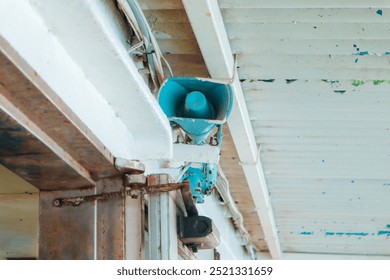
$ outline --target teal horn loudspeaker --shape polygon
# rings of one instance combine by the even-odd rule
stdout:
[[[215,126],[224,124],[226,121],[231,111],[233,103],[233,94],[230,84],[218,82],[212,80],[189,77],[173,77],[165,80],[159,92],[158,101],[163,111],[171,122],[178,124],[187,134],[192,139],[193,143],[199,145],[204,144],[209,135]]]

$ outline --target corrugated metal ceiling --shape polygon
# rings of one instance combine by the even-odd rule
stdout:
[[[390,3],[386,1],[351,1],[321,0],[315,1],[301,0],[295,1],[279,0],[267,1],[245,0],[240,1],[220,0],[219,3],[232,49],[238,58],[238,70],[257,142],[261,147],[261,155],[283,252],[390,255],[389,239],[390,233],[390,140]],[[180,1],[142,0],[141,3],[163,50],[173,65],[177,75],[207,76],[207,72],[190,26]],[[232,184],[233,195],[239,198],[242,191],[247,190],[242,171],[237,161],[232,160],[236,153],[228,134],[221,164]],[[246,217],[248,227],[260,226],[258,222]]]
[[[261,147],[261,157],[266,177],[283,252],[333,253],[338,254],[390,254],[390,249],[387,245],[390,234],[390,186],[390,94],[390,18],[389,1],[333,1],[229,1],[219,1],[233,52],[238,53],[239,72],[257,142]]]

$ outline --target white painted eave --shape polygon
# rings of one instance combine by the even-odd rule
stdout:
[[[59,99],[78,116],[81,120],[115,157],[143,160],[168,159],[172,157],[172,137],[169,123],[129,55],[126,46],[127,30],[118,19],[115,6],[105,1],[30,1],[9,0],[0,2],[0,48],[50,100]]]
[[[228,124],[252,195],[264,232],[265,238],[272,258],[277,259],[282,259],[282,253],[276,227],[269,195],[252,128],[242,90],[234,65],[233,55],[230,46],[221,14],[217,1],[207,0],[182,0],[184,6],[211,77],[215,79],[229,79],[234,78],[232,85],[235,94],[235,98],[232,112],[228,120]]]

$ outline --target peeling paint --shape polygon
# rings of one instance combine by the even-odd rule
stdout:
[[[298,80],[296,79],[286,79],[286,83],[289,84],[294,82]]]
[[[346,233],[345,234],[345,235],[350,236],[366,236],[369,234],[365,232],[348,232]]]
[[[322,79],[322,81],[332,85],[340,82],[338,81],[340,80],[334,80]]]
[[[379,57],[385,55],[390,55],[390,52],[386,51],[388,52],[379,53],[375,53],[367,51],[359,51],[359,48],[356,48],[357,52],[353,53],[353,55],[363,56],[367,55],[372,56],[377,56]]]
[[[378,237],[379,236],[383,235],[390,236],[390,231],[386,230],[380,230],[382,231],[378,231],[377,235],[378,233]]]
[[[358,87],[356,86],[360,86],[364,84],[364,81],[360,80],[353,80],[352,85]]]
[[[346,236],[366,236],[370,234],[366,232],[326,232],[325,235],[328,236],[335,236],[333,235],[341,236],[345,235]]]
[[[305,232],[301,232],[298,234],[305,235],[312,235],[315,233],[313,232],[303,231]]]
[[[379,85],[384,82],[386,81],[384,80],[373,80],[373,84],[375,85]]]

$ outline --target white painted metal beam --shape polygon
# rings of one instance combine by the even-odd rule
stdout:
[[[33,1],[8,0],[0,2],[0,50],[57,106],[65,105],[81,120],[115,157],[144,160],[149,159],[169,159],[172,155],[172,137],[169,123],[127,52],[128,29],[124,27],[114,3],[109,1]]]
[[[215,79],[230,79],[234,78],[232,84],[235,95],[234,105],[228,123],[239,157],[243,167],[264,232],[271,256],[275,259],[282,259],[282,253],[276,227],[262,165],[259,159],[259,155],[242,90],[234,64],[234,60],[219,7],[217,1],[211,0],[182,0],[196,37],[211,77]]]
[[[177,144],[173,144],[173,157],[172,162],[187,162],[210,163],[218,163],[220,158],[220,148],[215,146],[207,145],[198,146],[198,145]]]

